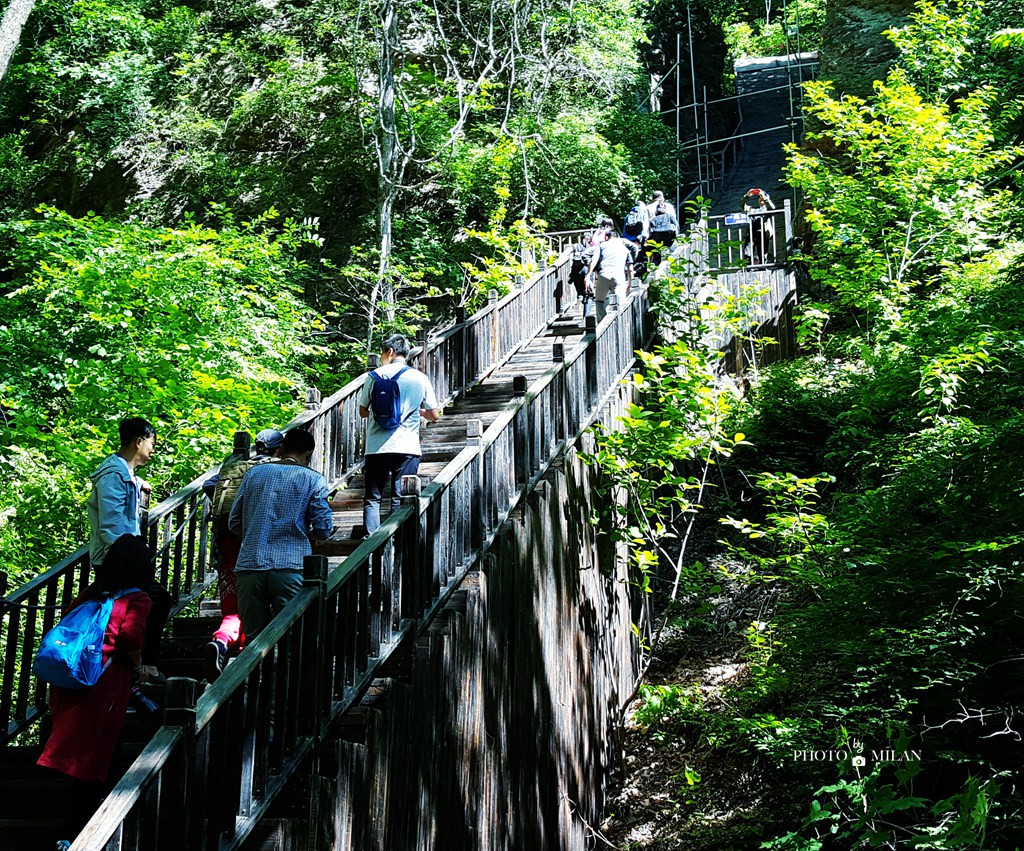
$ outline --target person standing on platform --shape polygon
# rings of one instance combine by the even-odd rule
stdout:
[[[359,414],[367,420],[363,514],[365,533],[369,537],[380,525],[380,501],[389,477],[392,481],[392,510],[396,510],[403,495],[401,486],[402,476],[417,475],[422,452],[419,433],[422,419],[433,422],[440,418],[441,410],[428,376],[406,364],[410,346],[405,336],[396,334],[387,338],[381,346],[381,366],[369,373],[359,397]]]
[[[122,419],[119,426],[120,449],[105,459],[91,477],[93,487],[86,502],[90,527],[90,562],[97,578],[103,578],[105,557],[115,541],[125,535],[141,536],[142,494],[151,492],[152,487],[135,472],[150,460],[155,450],[156,432],[153,424],[140,417]],[[141,589],[148,594],[152,605],[147,624],[146,640],[142,653],[143,671],[151,682],[165,679],[158,669],[161,636],[172,604],[171,594],[154,578]]]
[[[749,216],[749,228],[745,239],[748,258],[755,264],[768,263],[774,261],[774,248],[775,226],[773,218],[769,213],[775,209],[775,205],[767,192],[759,188],[751,188],[742,198],[742,211]]]
[[[229,514],[228,528],[242,540],[235,568],[239,616],[248,640],[254,639],[301,589],[303,580],[303,560],[313,552],[312,542],[327,540],[333,531],[333,514],[327,500],[327,485],[323,476],[309,467],[316,444],[314,436],[300,428],[285,433],[277,461],[252,467],[244,476]]]

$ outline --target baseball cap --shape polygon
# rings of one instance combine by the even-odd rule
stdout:
[[[284,436],[282,432],[274,429],[266,429],[259,432],[256,437],[256,443],[264,446],[268,449],[275,449],[280,447],[284,440]]]

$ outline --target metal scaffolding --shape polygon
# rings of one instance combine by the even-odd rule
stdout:
[[[786,53],[786,84],[757,92],[739,93],[723,98],[707,99],[707,86],[703,87],[702,97],[698,99],[691,8],[687,2],[687,36],[692,101],[686,105],[681,103],[683,65],[681,56],[682,34],[676,33],[676,60],[669,72],[675,77],[675,107],[658,111],[662,117],[674,113],[677,145],[675,202],[678,207],[693,197],[709,195],[716,186],[720,186],[729,167],[734,162],[740,145],[745,138],[789,127],[791,142],[797,141],[797,127],[802,114],[804,80],[813,76],[811,69],[817,67],[817,59],[801,52],[798,9],[794,24],[784,26]],[[743,130],[742,98],[787,89],[789,96],[789,113],[783,125],[747,132]],[[740,117],[732,134],[710,140],[708,106],[736,101]],[[693,138],[683,145],[681,119],[683,111],[692,111]],[[682,155],[689,151],[696,151],[695,163],[689,166]],[[684,177],[688,178],[685,185],[696,184],[684,197]],[[783,21],[787,16],[787,3],[783,0]]]

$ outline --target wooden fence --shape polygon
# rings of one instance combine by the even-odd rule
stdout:
[[[307,558],[304,589],[196,701],[193,680],[171,680],[167,721],[119,783],[72,846],[73,851],[237,849],[291,775],[314,752],[335,721],[359,699],[404,638],[424,631],[470,569],[488,552],[510,512],[536,484],[563,449],[600,416],[607,403],[619,400],[619,383],[654,330],[645,288],[639,289],[597,327],[589,318],[586,335],[570,353],[556,345],[552,367],[530,387],[516,381],[519,394],[487,429],[470,428],[466,447],[423,492],[406,496],[402,506],[347,559],[331,562],[320,556]]]
[[[428,374],[439,399],[446,403],[509,358],[544,325],[552,310],[551,294],[560,280],[564,287],[569,269],[565,257],[561,261],[543,269],[500,299],[494,290],[484,308],[428,339],[410,353],[410,363]],[[88,546],[83,547],[21,587],[4,596],[0,635],[4,661],[0,673],[0,745],[6,745],[29,728],[47,711],[46,686],[31,675],[31,664],[42,636],[53,626],[58,614],[91,580]],[[157,577],[175,599],[173,614],[181,611],[208,590],[217,577],[211,568],[208,505],[201,485],[214,473],[211,469],[152,509],[143,533],[157,556]],[[283,428],[304,428],[316,435],[317,447],[312,466],[323,474],[333,490],[361,467],[363,455],[363,426],[356,403],[366,375],[361,375],[321,403],[315,390],[307,398],[307,409]]]

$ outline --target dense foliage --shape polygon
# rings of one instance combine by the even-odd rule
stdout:
[[[1020,53],[985,46],[1003,20],[982,18],[974,7],[921,3],[912,25],[892,34],[903,59],[869,99],[842,97],[825,82],[807,88],[809,128],[802,146],[791,151],[789,179],[806,194],[810,281],[801,298],[803,357],[761,369],[748,399],[711,403],[705,365],[694,357],[700,337],[660,347],[637,382],[645,391],[621,435],[607,436],[598,457],[638,495],[614,531],[632,543],[641,586],[674,598],[666,615],[691,632],[723,629],[746,640],[745,675],[710,694],[688,681],[644,688],[640,718],[659,744],[671,739],[756,764],[809,801],[803,823],[780,823],[781,813],[734,814],[717,834],[723,846],[790,849],[909,848],[1015,848],[1024,842],[1024,803],[1017,779],[1021,758],[1021,582],[1024,461],[1020,402],[1024,331],[1024,248],[1018,240],[1016,98]],[[723,553],[696,562],[684,552],[694,516],[703,511],[717,518]],[[693,825],[723,817],[713,792],[701,795],[699,774],[688,770],[675,806],[694,810]],[[747,622],[720,623],[714,612],[730,594],[754,595],[761,613]],[[707,321],[681,300],[663,306],[676,329]],[[706,377],[682,398],[676,390],[697,371]],[[630,484],[646,480],[647,494]]]
[[[83,505],[88,492],[88,475],[114,446],[117,420],[141,411],[157,425],[160,450],[145,473],[166,491],[187,483],[227,451],[232,430],[285,422],[296,409],[296,389],[303,388],[319,354],[305,340],[320,322],[298,296],[303,267],[291,255],[304,236],[293,223],[274,234],[270,218],[243,226],[224,218],[216,230],[188,221],[174,229],[113,222],[94,215],[76,218],[51,208],[41,208],[37,220],[0,223],[0,237],[11,277],[0,300],[0,408],[2,412],[0,504],[12,507],[0,534],[0,556],[7,570],[35,572],[76,548],[86,536]]]
[[[456,305],[475,306],[491,287],[505,287],[521,267],[520,246],[538,228],[573,228],[628,207],[630,197],[674,179],[675,142],[666,126],[636,106],[643,23],[632,0],[437,3],[267,2],[144,0],[39,0],[0,92],[0,377],[3,416],[0,450],[0,565],[11,571],[38,570],[81,543],[87,474],[112,445],[117,419],[132,412],[157,423],[161,447],[147,472],[161,497],[225,454],[233,430],[287,422],[307,384],[329,393],[347,379],[386,330],[419,331],[446,323]]]

